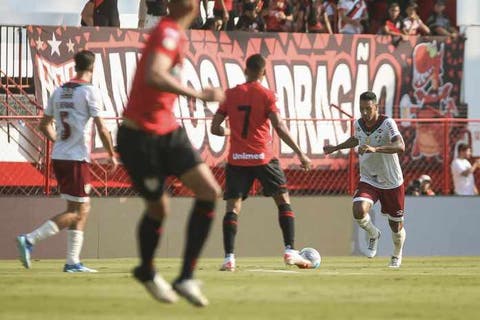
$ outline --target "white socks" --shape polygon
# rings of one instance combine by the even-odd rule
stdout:
[[[53,221],[49,220],[42,225],[41,226],[30,233],[26,235],[27,240],[33,245],[34,245],[39,241],[43,240],[58,233],[59,229],[57,225]]]
[[[84,232],[79,230],[68,230],[67,233],[67,249],[66,264],[72,265],[80,262],[80,260],[79,256],[82,249],[84,236]]]
[[[392,238],[394,246],[393,255],[394,256],[398,258],[402,257],[402,252],[404,244],[406,237],[406,233],[405,228],[403,228],[397,233],[392,232]]]
[[[371,221],[370,215],[369,214],[365,214],[367,215],[362,219],[355,219],[360,227],[366,231],[372,239],[373,238],[378,237],[378,230],[373,224]]]

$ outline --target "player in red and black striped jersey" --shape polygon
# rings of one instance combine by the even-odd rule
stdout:
[[[297,144],[292,138],[286,126],[279,115],[274,92],[264,87],[260,83],[264,77],[266,61],[259,53],[249,57],[246,62],[246,83],[237,86],[226,91],[226,97],[214,116],[211,127],[212,134],[223,136],[230,136],[230,148],[226,170],[226,189],[223,197],[227,202],[226,213],[223,222],[225,261],[220,270],[229,271],[235,271],[234,242],[237,229],[238,214],[240,213],[242,201],[246,198],[255,179],[260,180],[265,195],[273,197],[278,208],[280,226],[282,230],[285,248],[284,260],[288,264],[306,268],[310,267],[311,262],[302,258],[294,248],[294,214],[291,208],[285,175],[273,153],[272,146],[271,125],[280,137],[298,155],[303,169],[308,170],[311,165],[310,159],[302,152]],[[223,121],[228,118],[229,128],[221,127]]]
[[[172,303],[178,299],[175,291],[186,298],[196,306],[206,306],[209,302],[203,295],[198,284],[193,278],[194,269],[209,232],[213,218],[215,204],[220,192],[220,188],[209,168],[201,159],[198,153],[192,146],[183,127],[179,126],[172,110],[177,96],[182,95],[207,101],[223,101],[223,90],[210,88],[199,91],[184,85],[180,80],[186,36],[184,32],[198,15],[198,0],[178,0],[168,2],[169,14],[160,21],[152,30],[137,67],[127,107],[123,115],[124,119],[118,133],[118,149],[122,160],[134,185],[145,200],[146,209],[138,227],[138,233],[141,263],[134,271],[134,275],[156,299],[163,302]],[[195,201],[188,223],[186,244],[181,273],[172,286],[157,274],[154,265],[154,254],[162,233],[163,222],[168,213],[168,198],[163,189],[166,177],[173,174],[195,193]]]

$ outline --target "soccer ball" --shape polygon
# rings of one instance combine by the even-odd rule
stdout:
[[[312,264],[312,269],[315,269],[319,267],[321,263],[321,257],[319,253],[316,249],[308,247],[304,248],[298,253],[303,257],[303,258],[309,260]]]

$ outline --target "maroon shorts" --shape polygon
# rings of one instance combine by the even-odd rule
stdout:
[[[88,202],[90,190],[91,191],[89,165],[86,161],[60,160],[53,159],[52,162],[55,174],[60,191],[61,197],[67,200],[77,202]]]
[[[404,201],[405,199],[404,184],[396,188],[390,189],[380,189],[364,182],[359,182],[357,189],[354,194],[353,198],[353,202],[362,201],[366,201],[372,203],[372,205],[379,200],[381,205],[381,214],[388,215],[390,220],[399,222],[403,221],[404,211]]]

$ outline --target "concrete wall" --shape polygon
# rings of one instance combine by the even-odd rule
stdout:
[[[349,255],[351,250],[352,221],[350,217],[350,197],[304,197],[291,199],[296,215],[296,239],[297,247],[311,246],[316,248],[324,255]],[[85,241],[82,256],[88,258],[103,258],[132,257],[136,256],[136,245],[135,234],[137,222],[142,210],[142,201],[137,198],[93,198],[92,209],[85,235]],[[276,208],[272,200],[268,198],[250,198],[245,202],[240,218],[236,249],[237,254],[241,256],[274,256],[283,254],[283,242],[278,222]],[[28,232],[53,215],[62,211],[65,206],[63,200],[56,198],[0,198],[0,258],[14,259],[17,255],[14,239],[17,234]],[[192,202],[191,198],[175,198],[171,200],[172,213],[166,223],[165,230],[158,256],[165,257],[177,257],[181,254],[184,243],[184,232],[187,218]],[[65,254],[66,242],[65,231],[35,246],[33,258],[62,258]],[[223,257],[222,232],[221,224],[224,211],[224,204],[222,200],[218,206],[217,214],[212,232],[204,252],[205,257]]]

